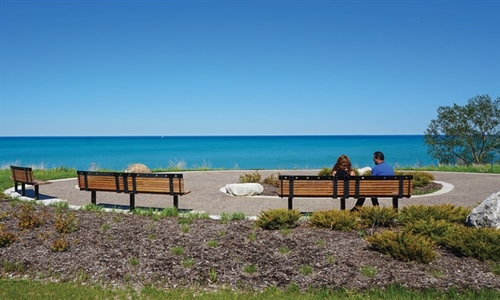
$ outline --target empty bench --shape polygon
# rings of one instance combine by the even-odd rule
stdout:
[[[278,193],[281,198],[288,197],[288,210],[293,209],[293,197],[309,198],[313,197],[320,198],[324,198],[328,197],[333,199],[340,198],[341,204],[341,210],[345,210],[346,204],[344,199],[353,198],[392,198],[393,209],[398,209],[398,199],[411,197],[413,185],[412,183],[413,175],[379,176],[347,176],[343,177],[331,176],[312,176],[302,175],[298,176],[288,175],[281,175],[279,178],[280,184]]]
[[[24,196],[26,195],[26,185],[30,185],[34,187],[34,199],[37,200],[39,199],[39,185],[49,184],[52,182],[46,181],[38,180],[34,178],[33,171],[31,167],[10,166],[11,170],[11,175],[10,179],[14,181],[15,192],[18,192],[18,184],[21,183],[21,195]]]
[[[173,206],[178,209],[178,197],[191,192],[185,190],[184,185],[183,174],[135,173],[113,172],[77,171],[78,177],[78,186],[81,191],[91,191],[91,203],[97,206],[97,192],[112,192],[129,194],[130,200],[130,210],[135,209],[135,195],[143,193],[146,194],[163,194],[173,196]]]

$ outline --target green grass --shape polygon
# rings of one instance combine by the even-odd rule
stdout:
[[[500,292],[489,290],[474,291],[468,290],[459,292],[453,288],[446,292],[429,289],[419,291],[406,289],[399,286],[392,286],[385,289],[374,289],[363,292],[358,292],[342,289],[311,289],[302,292],[295,287],[280,289],[273,287],[267,288],[262,291],[246,291],[223,289],[215,292],[211,290],[174,288],[176,289],[162,289],[148,286],[138,289],[132,287],[114,288],[104,288],[98,285],[81,285],[77,283],[67,283],[42,282],[26,280],[0,279],[0,299],[38,300],[47,299],[79,299],[83,300],[88,299],[211,299],[216,300],[237,299],[246,300],[267,299],[280,300],[291,299],[302,300],[325,299],[409,299],[455,299],[459,300],[466,299],[498,299]]]

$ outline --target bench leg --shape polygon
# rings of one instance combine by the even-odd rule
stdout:
[[[398,199],[397,197],[393,197],[393,202],[392,200],[393,204],[393,209],[397,211],[398,209]]]
[[[16,180],[14,183],[15,192],[17,193],[18,191],[18,183]]]
[[[34,200],[38,200],[39,198],[39,185],[34,185]]]
[[[173,202],[174,208],[178,209],[178,195],[174,195],[173,198]]]
[[[135,194],[131,193],[133,194],[130,194],[130,211],[133,211],[135,208]]]
[[[340,208],[341,210],[345,210],[346,208],[346,203],[345,198],[340,198]]]
[[[21,195],[24,196],[26,195],[26,188],[24,183],[21,183],[21,192],[22,190]]]
[[[96,205],[96,191],[91,191],[91,204],[92,204]]]
[[[292,210],[293,208],[293,197],[288,197],[288,210]]]

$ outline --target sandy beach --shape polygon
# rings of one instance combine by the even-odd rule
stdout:
[[[237,183],[241,175],[255,172],[255,170],[230,170],[226,171],[195,171],[183,172],[185,180],[185,187],[192,193],[179,197],[179,209],[205,212],[211,215],[219,215],[223,213],[243,212],[248,216],[256,216],[263,210],[279,208],[287,208],[288,203],[286,198],[266,196],[236,197],[225,194],[219,190],[227,184]],[[460,173],[442,172],[428,172],[435,175],[435,180],[443,183],[445,187],[442,191],[428,195],[400,199],[399,208],[409,205],[433,205],[449,203],[458,206],[474,207],[492,194],[500,191],[500,175],[494,174]],[[48,203],[57,199],[67,201],[72,206],[78,207],[90,203],[90,192],[78,190],[76,177],[71,179],[57,180],[48,185],[40,186],[40,201]],[[302,212],[312,212],[320,210],[340,209],[340,199],[322,198],[294,198],[294,207]],[[136,207],[164,208],[173,206],[172,196],[161,195],[137,194],[136,199]],[[129,199],[128,195],[108,192],[97,192],[97,203],[112,206],[123,206],[128,209]],[[318,170],[258,170],[263,179],[271,175],[317,175]],[[380,199],[381,206],[392,206],[392,199]],[[355,199],[347,199],[347,209],[354,205]],[[26,197],[33,197],[33,191],[28,187]],[[5,192],[9,194],[14,192],[10,189]],[[371,205],[369,200],[365,205]]]

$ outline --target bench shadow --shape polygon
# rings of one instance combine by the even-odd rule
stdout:
[[[104,203],[99,203],[95,206],[111,210],[115,209],[116,210],[125,210],[129,211],[131,206],[127,205],[112,204]],[[146,210],[152,210],[160,212],[167,208],[163,207],[159,207],[139,206],[135,206],[135,209]],[[192,211],[192,209],[178,209],[179,214],[180,213],[187,213]]]
[[[25,195],[23,196],[21,195],[21,191],[20,189],[16,192],[22,197],[26,197],[34,199],[35,195],[35,194],[34,190],[30,189],[26,189],[25,191]],[[43,193],[39,193],[37,201],[46,200],[56,199],[58,197],[42,194]]]

